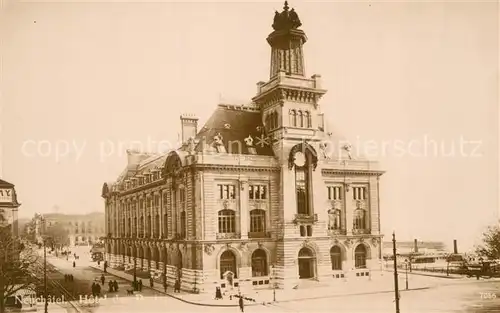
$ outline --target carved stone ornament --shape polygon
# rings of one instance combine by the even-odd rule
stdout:
[[[360,239],[359,237],[359,242],[362,243],[364,242],[364,238],[362,236]]]
[[[275,31],[285,30],[296,29],[302,25],[298,15],[293,8],[289,10],[288,2],[285,1],[283,12],[279,13],[277,10],[275,13],[275,15],[272,26]]]
[[[248,246],[248,243],[245,242],[241,242],[239,248],[241,250],[247,250]]]
[[[231,248],[231,244],[230,243],[226,243],[226,248],[229,249]]]
[[[230,208],[229,207],[229,201],[228,200],[224,200],[222,204],[223,204],[223,208],[226,209]]]
[[[363,202],[359,200],[356,200],[356,208],[358,209],[362,209],[363,207]]]
[[[375,246],[379,245],[378,244],[378,240],[379,242],[378,238],[373,237],[371,241],[372,241],[372,245]]]
[[[349,239],[346,239],[344,242],[344,243],[346,247],[350,247],[352,243],[353,242]]]
[[[252,147],[253,145],[253,139],[251,135],[247,136],[249,137],[244,138],[245,143],[248,147]]]
[[[214,252],[215,248],[213,245],[214,244],[206,244],[204,248],[205,253],[210,256]]]
[[[335,245],[339,244],[339,240],[335,238],[332,242],[333,242],[334,246]]]
[[[302,244],[302,247],[307,247],[309,244],[309,239],[305,239]]]
[[[193,137],[190,137],[188,140],[188,144],[187,149],[189,154],[190,154],[194,153],[196,145],[195,146],[195,141]]]
[[[341,201],[339,200],[335,200],[333,203],[332,207],[335,211],[336,210],[340,208]]]
[[[319,146],[321,153],[322,157],[325,159],[330,159],[330,156],[327,154],[328,144],[327,142],[321,142],[319,145]]]
[[[263,247],[263,243],[259,241],[258,243],[258,247],[261,248]]]

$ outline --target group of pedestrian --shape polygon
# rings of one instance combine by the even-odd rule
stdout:
[[[143,283],[142,284],[142,279],[138,280],[136,280],[132,282],[132,286],[135,291],[142,291]]]
[[[95,297],[100,296],[101,291],[101,287],[98,283],[94,282],[92,284],[91,290],[92,288],[92,295]]]
[[[117,292],[118,290],[118,282],[115,280],[111,280],[108,282],[109,292]]]
[[[65,274],[64,277],[65,282],[70,282],[74,281],[74,278],[72,274]]]

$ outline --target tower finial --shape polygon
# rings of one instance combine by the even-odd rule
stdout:
[[[289,7],[288,5],[288,1],[285,1],[284,4],[284,11],[288,11]]]

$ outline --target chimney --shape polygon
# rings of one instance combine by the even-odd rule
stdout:
[[[453,244],[454,254],[458,254],[457,242],[456,238],[454,241],[453,239]]]
[[[414,239],[414,252],[417,253],[418,253],[418,243],[417,239]]]
[[[189,138],[192,137],[194,138],[196,136],[197,132],[198,117],[192,114],[183,114],[180,116],[181,124],[181,137],[182,143],[186,143]]]

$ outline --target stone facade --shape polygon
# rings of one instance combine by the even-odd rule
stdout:
[[[381,249],[379,194],[379,177],[383,174],[378,165],[355,153],[355,148],[330,128],[321,111],[319,100],[326,91],[321,86],[321,75],[305,78],[302,45],[306,40],[304,32],[298,29],[297,16],[285,6],[284,11],[275,18],[275,31],[267,38],[272,48],[271,74],[268,82],[259,82],[257,94],[248,105],[220,104],[203,128],[198,131],[196,117],[181,115],[181,121],[184,145],[164,155],[154,155],[128,150],[128,165],[116,181],[105,183],[102,190],[106,211],[106,257],[111,266],[129,270],[135,267],[151,272],[153,276],[171,285],[179,279],[183,290],[212,292],[216,285],[225,288],[292,288],[303,282],[310,283],[343,279],[369,279],[372,271],[380,269]]]

